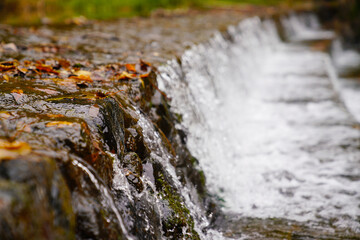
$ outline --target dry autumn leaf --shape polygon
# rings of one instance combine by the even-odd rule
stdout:
[[[37,70],[43,72],[52,73],[58,75],[59,73],[59,72],[53,69],[52,66],[47,65],[43,64],[37,64],[36,67]]]
[[[23,90],[19,89],[14,89],[10,92],[14,93],[21,94],[19,95],[23,94]]]
[[[10,79],[8,75],[4,74],[3,77],[4,80],[9,81]]]
[[[59,59],[61,60],[58,60],[59,64],[61,67],[66,69],[70,67],[70,65],[71,65],[69,61],[63,59]]]
[[[147,62],[140,59],[140,67],[142,71],[147,71],[148,68],[151,67],[151,64]]]
[[[136,78],[136,74],[131,74],[125,71],[123,71],[117,78],[118,80],[131,79]]]
[[[73,123],[65,121],[53,121],[48,123],[47,122],[46,127],[52,127],[54,126],[60,128],[66,126],[72,126],[73,124]]]
[[[145,78],[149,76],[150,75],[150,71],[149,73],[141,74],[140,76],[141,78]]]
[[[4,112],[0,112],[0,118],[3,119],[7,119],[11,117],[11,114],[7,112],[3,111]]]
[[[128,71],[137,72],[135,68],[135,64],[127,64],[125,65],[127,70]]]
[[[20,64],[15,60],[16,61],[12,61],[0,62],[0,71],[6,71],[14,69]]]
[[[77,80],[83,81],[92,82],[92,80],[90,76],[91,76],[91,72],[82,70],[80,70],[73,73],[76,74],[69,77],[70,78]]]
[[[11,142],[7,140],[1,139],[0,140],[0,161],[3,160],[10,160],[18,157],[21,156],[29,154],[31,151],[31,147],[25,142],[13,141]]]
[[[69,78],[82,81],[91,82],[92,82],[92,78],[91,80],[90,76],[83,75],[73,76],[75,75],[69,77]]]
[[[51,118],[55,118],[64,117],[64,115],[60,114],[46,114],[47,116]]]
[[[145,86],[144,82],[142,78],[139,79],[143,88],[145,88]]]

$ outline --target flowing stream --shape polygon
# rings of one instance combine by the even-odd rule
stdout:
[[[180,116],[182,121],[177,127],[187,133],[187,145],[193,155],[198,158],[207,180],[207,185],[211,192],[222,204],[224,213],[235,213],[241,217],[268,218],[282,218],[302,222],[320,223],[324,222],[334,227],[345,228],[360,234],[360,166],[359,97],[357,103],[355,96],[360,96],[359,87],[339,79],[333,60],[327,52],[319,51],[313,47],[313,43],[319,41],[330,41],[335,38],[334,32],[322,30],[314,15],[291,15],[282,18],[277,26],[274,21],[255,18],[247,19],[235,26],[228,27],[228,37],[218,33],[206,44],[194,46],[183,55],[179,61],[172,61],[160,69],[161,74],[159,78],[161,89],[165,91],[171,99],[172,110]],[[278,29],[285,34],[287,41],[282,41]]]

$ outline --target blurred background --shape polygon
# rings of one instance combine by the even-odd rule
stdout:
[[[198,8],[196,9],[223,6],[229,6],[249,4],[262,5],[287,5],[291,6],[297,2],[308,2],[312,0],[305,0],[301,1],[297,0],[109,0],[105,1],[101,0],[14,0],[0,0],[0,22],[12,24],[37,24],[43,22],[49,22],[58,23],[70,18],[75,17],[82,16],[89,19],[113,19],[121,17],[142,16],[149,16],[154,9],[181,9]]]

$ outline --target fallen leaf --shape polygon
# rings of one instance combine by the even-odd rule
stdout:
[[[53,121],[48,123],[47,122],[46,127],[51,127],[55,126],[61,128],[65,126],[72,126],[73,124],[72,122],[62,121]]]
[[[14,69],[20,64],[16,61],[7,61],[3,62],[0,62],[0,71],[7,71],[13,69]]]
[[[22,74],[26,74],[28,71],[28,69],[24,68],[22,68],[18,67],[18,69],[17,67],[18,71],[22,73]]]
[[[145,78],[149,76],[150,75],[150,71],[149,73],[141,74],[140,76],[141,78]]]
[[[117,78],[118,80],[131,79],[136,78],[136,74],[131,74],[125,71],[123,71]]]
[[[71,65],[69,61],[63,59],[59,59],[61,60],[58,60],[59,64],[61,67],[66,69],[70,67],[70,65]]]
[[[149,62],[143,61],[141,58],[140,60],[140,64],[141,70],[146,71],[148,67],[151,67],[151,64]]]
[[[3,78],[4,80],[9,81],[9,76],[5,74],[4,73]]]
[[[128,71],[136,72],[135,65],[136,64],[127,64],[125,65],[127,70]]]
[[[59,75],[59,72],[53,69],[52,66],[47,65],[43,64],[37,64],[36,67],[37,70],[42,72],[53,73],[57,75]]]
[[[11,91],[12,93],[23,94],[23,90],[19,89],[14,89]]]
[[[95,93],[95,99],[101,99],[109,97],[108,96],[108,95],[100,91],[99,91]]]
[[[145,88],[145,86],[144,82],[142,78],[139,79],[143,88]]]
[[[89,76],[90,77],[91,76],[91,72],[83,70],[77,70],[79,71],[75,71],[74,74],[77,75]]]
[[[69,78],[90,82],[92,82],[91,76],[91,72],[82,70],[80,70],[73,73],[76,75],[71,75]]]
[[[12,115],[7,112],[0,112],[0,118],[3,119],[7,119],[11,117],[11,116]]]
[[[9,160],[19,157],[17,156],[21,156],[29,154],[31,151],[31,147],[26,142],[12,141],[12,142],[2,139],[0,139],[0,161],[3,160]]]
[[[73,75],[69,77],[69,78],[82,81],[92,82],[92,78],[91,80],[90,76],[82,75],[75,76]]]
[[[32,62],[28,60],[24,60],[24,62],[23,62],[25,66],[28,66],[32,64]]]
[[[51,118],[55,118],[64,117],[64,115],[60,114],[46,114],[47,116]]]

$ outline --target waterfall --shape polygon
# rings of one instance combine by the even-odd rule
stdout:
[[[160,87],[171,99],[171,110],[180,115],[182,120],[177,128],[187,132],[187,146],[195,157],[199,159],[200,167],[204,170],[210,192],[219,200],[225,213],[234,213],[246,217],[271,218],[282,218],[304,222],[332,222],[333,226],[349,228],[356,232],[360,232],[360,225],[357,218],[360,214],[358,202],[360,196],[359,143],[360,135],[355,118],[348,110],[337,87],[339,80],[328,53],[313,50],[310,43],[317,40],[331,40],[335,36],[333,32],[322,30],[315,16],[310,14],[298,15],[292,14],[280,19],[280,27],[284,30],[288,41],[284,42],[280,39],[275,21],[255,17],[244,20],[236,26],[229,26],[227,37],[217,32],[209,42],[194,46],[183,54],[179,60],[174,60],[159,69],[161,74],[158,78]]]

